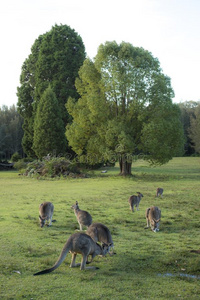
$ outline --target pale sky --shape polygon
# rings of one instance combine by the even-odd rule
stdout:
[[[22,64],[31,52],[31,47],[39,36],[51,30],[54,25],[66,24],[76,31],[82,38],[85,46],[87,55],[92,59],[97,53],[98,45],[107,41],[128,42],[134,46],[141,47],[151,52],[154,57],[157,57],[160,62],[163,72],[170,77],[175,94],[174,102],[181,102],[189,100],[200,101],[200,0],[125,0],[121,1],[111,0],[102,0],[100,1],[88,0],[11,0],[7,1],[3,0],[0,5],[0,37],[1,41],[0,52],[0,81],[1,85],[0,96],[0,107],[5,104],[9,107],[13,104],[17,104],[16,90],[19,85],[19,80]]]

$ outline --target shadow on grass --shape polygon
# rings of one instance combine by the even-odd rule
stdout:
[[[116,273],[117,274],[121,274],[126,273],[126,276],[131,276],[134,272],[141,276],[147,276],[161,274],[166,274],[168,273],[173,274],[177,274],[183,273],[192,275],[196,276],[200,276],[199,255],[197,259],[197,254],[193,253],[187,250],[175,250],[171,254],[167,256],[161,251],[157,250],[149,252],[143,252],[137,253],[134,257],[132,252],[127,251],[122,254],[118,254],[111,258],[113,260],[108,267],[108,269],[102,272],[107,275]]]

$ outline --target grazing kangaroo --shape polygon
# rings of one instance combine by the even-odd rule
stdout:
[[[156,197],[162,196],[161,197],[162,199],[163,196],[163,190],[164,192],[163,188],[157,188]]]
[[[161,211],[158,207],[154,206],[147,208],[146,211],[146,215],[147,227],[145,228],[149,228],[149,224],[151,226],[151,230],[155,232],[159,231],[159,224],[161,217]]]
[[[139,192],[136,193],[139,195],[135,196],[137,195],[133,195],[129,198],[128,202],[129,200],[130,208],[130,209],[133,213],[134,211],[134,206],[136,206],[136,209],[138,212],[139,208],[139,204],[141,200],[141,199],[143,196],[144,195]]]
[[[78,204],[77,200],[76,203],[70,208],[74,209],[74,212],[75,214],[80,227],[81,232],[83,230],[82,227],[84,226],[89,227],[92,223],[92,218],[90,214],[86,211],[80,210]]]
[[[39,215],[40,227],[43,227],[45,224],[46,219],[48,222],[49,220],[49,225],[47,226],[51,226],[52,224],[52,220],[54,209],[54,205],[50,202],[42,202],[44,203],[40,204],[39,209]]]
[[[107,244],[109,247],[108,253],[109,252],[110,254],[110,248],[114,249],[114,245],[110,231],[106,226],[101,223],[92,223],[88,228],[86,232],[95,242],[99,242],[103,244]]]
[[[105,245],[101,246],[93,241],[91,237],[88,235],[84,233],[76,233],[71,235],[65,244],[57,261],[54,265],[54,266],[48,269],[35,273],[34,276],[36,275],[40,275],[52,272],[53,271],[60,266],[60,265],[64,260],[68,253],[69,252],[73,253],[72,254],[72,258],[71,262],[70,267],[75,267],[80,266],[80,270],[89,269],[98,269],[96,266],[86,267],[86,264],[88,256],[91,255],[92,257],[91,263],[95,256],[99,255],[104,256],[107,254],[108,250],[108,246],[104,244]],[[82,256],[81,264],[77,264],[75,263],[76,257],[79,252]]]

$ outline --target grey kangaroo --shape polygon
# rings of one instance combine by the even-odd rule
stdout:
[[[163,188],[157,188],[156,194],[156,198],[157,197],[161,196],[162,199],[163,196],[163,190],[164,192]]]
[[[139,208],[139,204],[141,200],[141,199],[143,196],[144,195],[139,192],[136,193],[139,195],[135,196],[137,195],[133,195],[129,198],[128,202],[129,200],[130,209],[133,213],[134,211],[134,206],[136,206],[136,209],[138,212]]]
[[[80,266],[80,270],[89,269],[98,269],[96,266],[86,267],[87,259],[90,254],[92,257],[91,263],[94,258],[96,255],[104,256],[107,254],[108,250],[108,246],[104,244],[105,245],[101,246],[93,241],[91,237],[84,233],[76,233],[71,235],[65,244],[57,261],[54,265],[54,266],[48,269],[35,273],[34,276],[36,275],[40,275],[52,272],[53,271],[60,266],[60,265],[64,260],[68,253],[69,252],[73,253],[72,254],[72,258],[71,262],[70,267],[75,267]],[[82,256],[81,264],[77,264],[75,263],[76,257],[79,252]]]
[[[106,226],[101,223],[92,223],[88,228],[86,232],[95,242],[99,242],[103,244],[107,244],[109,246],[109,250],[108,250],[111,255],[110,248],[114,249],[114,245],[110,231]]]
[[[78,204],[77,200],[76,203],[70,207],[73,209],[80,227],[81,232],[83,227],[84,226],[89,227],[92,223],[92,218],[90,214],[86,211],[80,209],[78,205]]]
[[[40,227],[43,227],[45,224],[46,219],[48,222],[49,220],[49,225],[47,226],[51,226],[52,224],[52,220],[54,209],[54,205],[50,202],[45,202],[41,204],[40,203],[39,210],[39,215]]]
[[[147,208],[146,211],[146,215],[145,213],[147,223],[147,227],[145,228],[149,228],[149,224],[150,226],[152,231],[156,232],[159,231],[159,225],[161,217],[161,211],[158,207],[154,206]]]

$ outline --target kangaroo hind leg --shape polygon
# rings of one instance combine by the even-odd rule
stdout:
[[[81,265],[80,270],[84,270],[87,269],[85,270],[92,269],[98,269],[98,267],[92,266],[90,266],[86,267],[87,259],[88,256],[84,254],[82,257]]]
[[[75,264],[77,263],[75,263],[76,259],[77,253],[72,253],[72,258],[70,266],[71,268],[80,266],[80,263]]]
[[[49,225],[47,226],[51,226],[52,224],[52,214],[49,218]]]

